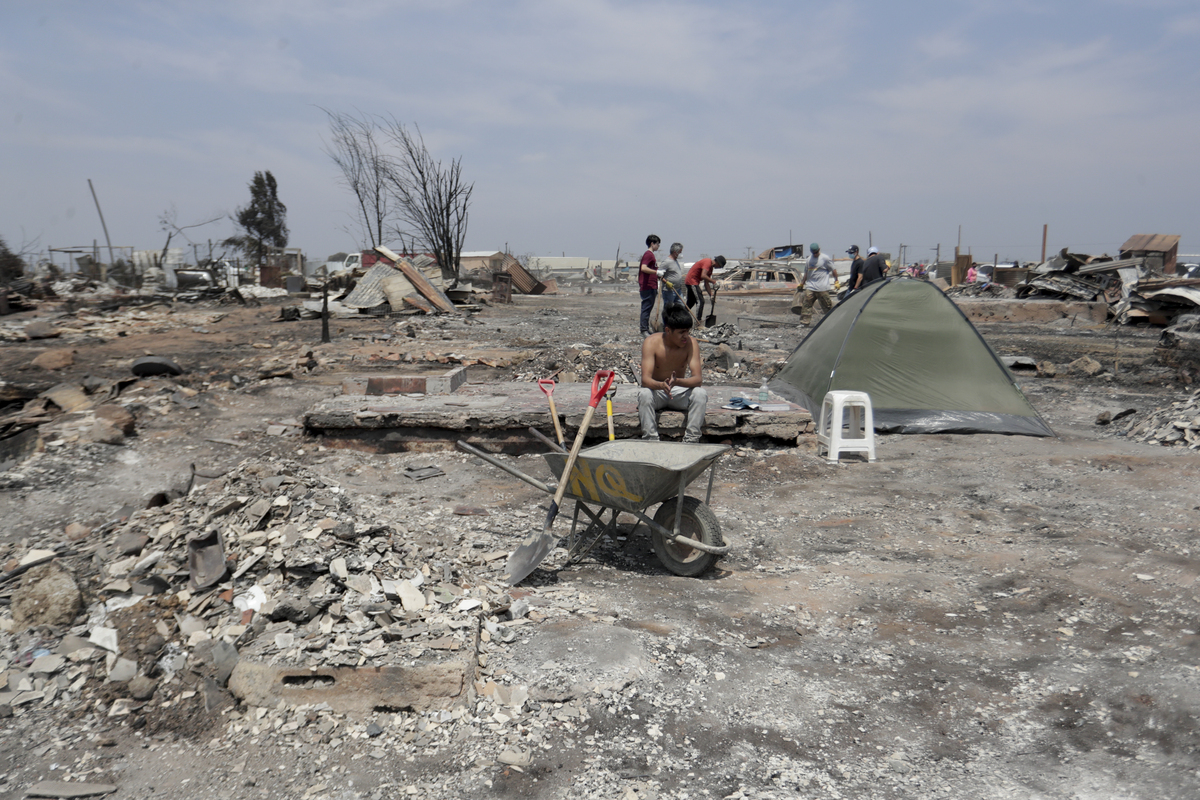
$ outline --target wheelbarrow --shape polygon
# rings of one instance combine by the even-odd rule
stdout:
[[[570,475],[564,496],[575,501],[571,529],[566,538],[568,564],[584,557],[607,534],[616,537],[618,515],[623,512],[634,515],[649,528],[654,551],[665,568],[677,575],[690,577],[702,574],[731,549],[723,541],[719,523],[709,505],[715,473],[711,466],[730,447],[726,445],[621,440],[608,442],[580,451]],[[460,440],[458,448],[478,457],[552,496],[556,489]],[[709,477],[705,501],[684,494],[688,485],[707,470]],[[562,474],[568,455],[560,449],[543,454],[553,474]],[[661,504],[652,518],[645,511],[657,504]],[[553,442],[531,429],[539,438],[556,447]],[[582,513],[586,527],[580,528]]]

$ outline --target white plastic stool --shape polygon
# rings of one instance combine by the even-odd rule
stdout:
[[[851,391],[830,391],[825,395],[820,415],[817,436],[819,457],[823,448],[827,453],[827,460],[831,463],[837,463],[842,453],[866,453],[870,462],[876,461],[872,408],[869,395],[863,392]],[[844,415],[847,410],[850,415],[848,425]]]

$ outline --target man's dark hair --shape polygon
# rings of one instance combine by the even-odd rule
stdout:
[[[663,322],[664,328],[668,328],[676,330],[686,330],[691,328],[693,323],[692,316],[685,306],[678,304],[671,304],[664,309],[663,314]]]
[[[646,245],[648,248],[657,243],[661,243],[661,239],[657,235],[651,234],[646,239]]]
[[[727,262],[723,255],[719,255],[712,261],[716,264],[718,268],[724,268]]]

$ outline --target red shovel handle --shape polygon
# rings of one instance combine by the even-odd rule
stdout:
[[[595,373],[592,384],[592,392],[589,406],[594,409],[606,393],[613,382],[615,376],[615,372],[611,370],[600,370]],[[602,378],[606,381],[601,385]]]
[[[537,383],[540,389],[548,396],[552,395],[555,387],[555,383],[553,379],[539,379]]]

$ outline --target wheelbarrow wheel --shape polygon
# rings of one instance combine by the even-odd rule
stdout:
[[[684,545],[671,542],[657,530],[651,529],[651,534],[653,549],[661,562],[669,571],[680,576],[691,577],[700,575],[712,566],[719,556]],[[680,523],[680,535],[716,547],[724,546],[718,520],[710,508],[698,498],[685,496]],[[671,498],[660,505],[653,518],[656,523],[669,530],[673,530],[678,499]]]

